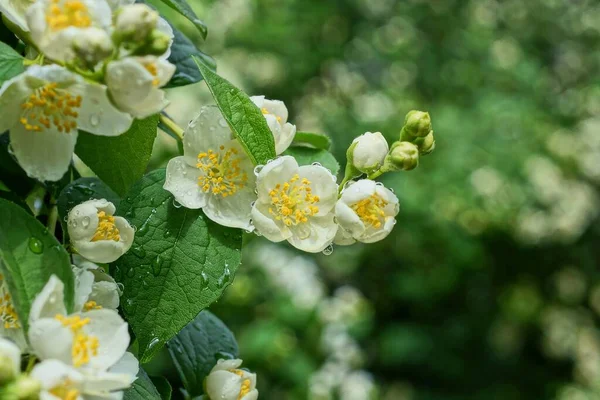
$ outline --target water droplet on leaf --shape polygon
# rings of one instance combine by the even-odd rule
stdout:
[[[330,244],[323,250],[323,254],[327,256],[331,255],[332,254],[334,249],[332,244]]]
[[[43,243],[37,238],[33,236],[29,238],[28,246],[30,250],[31,251],[36,254],[41,254],[43,251]]]

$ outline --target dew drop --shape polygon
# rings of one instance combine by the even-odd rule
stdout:
[[[257,165],[254,169],[254,173],[257,177],[258,176],[260,172],[261,172],[264,167],[264,165]]]
[[[139,258],[144,258],[146,255],[146,251],[140,246],[133,246],[131,250],[134,255]]]
[[[83,228],[87,228],[89,226],[90,222],[90,218],[88,216],[84,216],[81,222]]]
[[[154,337],[149,343],[147,347],[146,351],[150,351],[151,350],[155,347],[160,343],[160,341],[158,337]]]
[[[126,274],[127,277],[132,278],[135,276],[135,269],[132,267],[131,267],[127,269]]]
[[[331,255],[333,252],[333,245],[331,244],[324,249],[322,253],[327,256]]]
[[[31,238],[30,236],[28,243],[29,250],[36,254],[41,254],[43,251],[43,247],[44,249],[43,243],[37,238],[32,236]]]
[[[176,208],[180,208],[182,207],[182,203],[181,205],[176,199],[173,199],[173,206]]]
[[[171,231],[167,229],[166,229],[163,234],[163,236],[165,239],[171,236]]]
[[[223,273],[219,278],[217,282],[217,287],[220,289],[224,288],[229,282],[231,275],[230,269],[226,267]]]
[[[318,166],[321,167],[322,165],[318,162],[314,162],[310,165],[314,166]]]
[[[227,121],[223,118],[220,118],[218,122],[220,126],[224,128],[228,127]]]
[[[98,126],[100,121],[99,116],[96,114],[92,114],[89,119],[90,124],[93,126]]]
[[[384,187],[383,183],[381,182],[376,182],[376,186],[383,187]]]
[[[153,261],[151,266],[152,268],[152,272],[154,276],[159,276],[161,271],[162,266],[164,262],[164,258],[160,253]]]
[[[117,289],[120,295],[121,294],[122,294],[124,290],[124,286],[121,282],[117,283]]]
[[[203,288],[207,287],[208,285],[208,281],[209,279],[207,274],[203,271],[202,271],[200,275],[201,277],[201,283]]]

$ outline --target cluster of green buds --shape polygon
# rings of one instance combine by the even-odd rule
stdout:
[[[0,399],[7,400],[35,400],[39,399],[41,389],[41,385],[39,381],[26,375],[21,373],[20,368],[20,363],[21,357],[20,350],[10,341],[3,339],[0,342]]]
[[[430,116],[428,112],[413,110],[406,115],[403,127],[400,132],[399,139],[389,146],[382,134],[378,132],[374,133],[368,132],[355,139],[347,151],[347,160],[345,181],[364,174],[370,179],[374,179],[387,172],[398,171],[402,170],[406,171],[414,169],[418,166],[420,157],[431,153],[435,147],[435,141]]]
[[[143,4],[133,4],[121,8],[114,13],[114,25],[115,29],[112,36],[113,41],[129,51],[133,55],[161,55],[169,48],[171,40],[171,36],[165,32],[165,29],[160,29],[159,24],[166,24],[165,20],[161,20],[158,12]]]

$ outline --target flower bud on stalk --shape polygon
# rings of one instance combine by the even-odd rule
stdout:
[[[400,136],[400,141],[414,142],[415,139],[425,137],[432,132],[432,127],[429,113],[415,110],[413,110],[408,112],[405,118],[405,123],[401,131]]]
[[[411,170],[417,167],[419,162],[419,149],[415,144],[408,142],[400,141],[393,144],[390,151],[386,157],[383,167],[380,169],[386,172],[391,171],[405,170],[406,171]]]
[[[434,135],[432,130],[428,135],[422,138],[417,138],[412,142],[418,147],[420,155],[427,155],[431,153],[435,148],[435,140]]]
[[[378,169],[382,166],[389,149],[388,143],[380,132],[371,133],[370,131],[354,139],[354,140],[347,152],[348,159],[358,171],[368,174]]]
[[[148,6],[143,4],[130,4],[122,7],[116,15],[115,20],[115,34],[121,41],[136,42],[144,42],[147,38],[155,29],[157,25],[159,14]]]
[[[113,44],[110,37],[103,29],[92,27],[81,32],[74,40],[72,44],[72,48],[79,59],[83,62],[86,67],[93,67],[99,62],[105,59],[111,55],[113,51]]]

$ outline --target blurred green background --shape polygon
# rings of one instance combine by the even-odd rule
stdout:
[[[438,147],[416,170],[385,176],[384,181],[400,197],[401,209],[394,233],[384,241],[371,246],[336,247],[332,255],[312,257],[256,239],[245,250],[244,263],[223,299],[211,308],[236,334],[246,366],[257,373],[261,399],[421,400],[600,399],[600,284],[598,264],[600,257],[600,73],[600,4],[590,0],[218,0],[193,0],[193,7],[209,26],[209,37],[204,43],[189,23],[161,7],[201,48],[217,60],[219,73],[252,94],[284,100],[298,129],[326,133],[334,139],[336,156],[342,162],[351,139],[367,131],[380,131],[391,141],[396,140],[406,112],[413,108],[431,112]],[[210,96],[203,84],[171,90],[169,113],[184,127]],[[150,169],[162,166],[177,151],[173,139],[161,134]],[[150,372],[167,374],[175,387],[178,383],[171,363],[164,354],[150,365]]]

